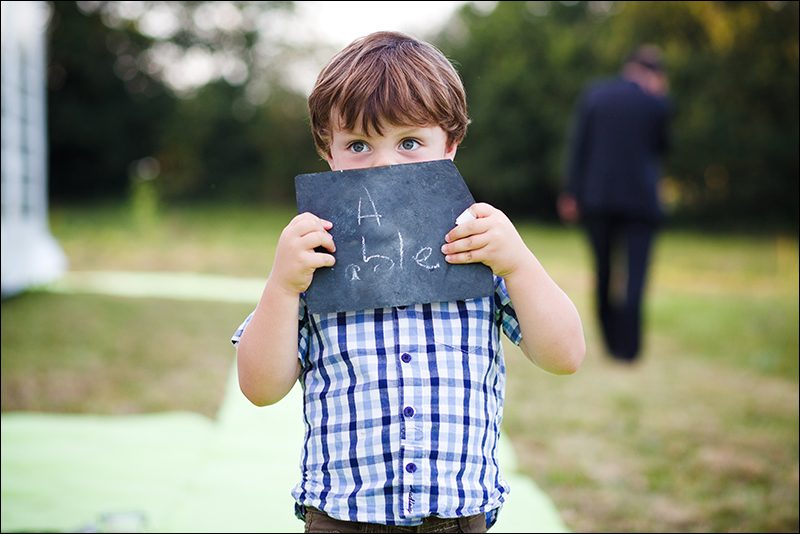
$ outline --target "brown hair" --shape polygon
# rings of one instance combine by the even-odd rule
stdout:
[[[363,132],[382,135],[380,124],[400,126],[439,126],[446,132],[448,147],[460,143],[465,136],[469,119],[466,112],[466,95],[460,78],[454,68],[441,52],[433,46],[398,32],[377,32],[356,40],[331,59],[322,70],[308,99],[311,126],[317,151],[324,157],[330,154],[333,119],[338,118],[343,129],[353,131],[357,124]]]
[[[660,48],[654,45],[641,45],[630,52],[630,53],[626,59],[625,64],[635,63],[644,67],[652,71],[660,72],[664,72],[663,55]]]

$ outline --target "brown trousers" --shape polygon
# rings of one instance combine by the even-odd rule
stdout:
[[[425,518],[421,525],[411,526],[385,525],[381,524],[353,522],[335,519],[314,508],[307,507],[305,517],[306,522],[305,527],[305,533],[482,533],[487,532],[484,514],[458,518],[441,518],[433,516]]]

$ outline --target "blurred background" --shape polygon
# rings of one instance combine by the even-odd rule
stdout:
[[[440,28],[427,28],[424,35],[456,62],[468,91],[471,126],[457,163],[475,196],[520,217],[552,222],[563,170],[565,142],[576,99],[587,81],[617,73],[625,56],[635,44],[653,42],[663,48],[676,108],[673,149],[665,164],[664,196],[675,224],[734,229],[779,228],[796,229],[798,218],[798,22],[796,2],[491,2],[460,5]],[[54,205],[128,199],[133,193],[136,161],[153,157],[159,166],[153,190],[164,204],[200,202],[293,203],[293,176],[325,169],[309,138],[305,101],[318,69],[343,44],[326,40],[316,27],[304,24],[304,11],[291,2],[60,2],[52,4],[47,72],[50,155],[50,200]]]
[[[455,162],[474,196],[509,213],[532,250],[580,310],[587,338],[587,361],[574,378],[553,377],[538,371],[508,347],[509,382],[504,425],[524,471],[552,497],[568,527],[578,531],[798,531],[798,258],[800,50],[798,2],[399,2],[371,3],[327,2],[191,2],[41,2],[38,18],[43,39],[43,141],[16,150],[5,117],[16,114],[3,58],[3,239],[4,279],[12,217],[37,212],[38,227],[53,239],[41,254],[56,266],[28,291],[12,290],[2,302],[2,410],[4,415],[35,412],[124,415],[186,410],[216,417],[235,355],[229,337],[256,304],[281,230],[295,213],[294,176],[328,169],[314,150],[305,101],[320,67],[351,39],[379,29],[402,30],[434,43],[454,62],[466,86],[471,124]],[[629,50],[646,42],[662,48],[674,107],[671,150],[664,160],[661,196],[670,216],[656,247],[647,316],[646,349],[641,364],[625,368],[606,360],[593,315],[591,255],[579,230],[559,224],[556,212],[575,104],[586,83],[616,74]],[[146,289],[136,298],[81,285],[75,275],[100,272],[197,274],[194,299]],[[41,203],[24,200],[9,178],[18,166],[11,152],[28,153],[42,144]],[[210,297],[207,287],[233,279],[249,283],[242,299]],[[3,2],[3,47],[6,54],[8,3]],[[108,281],[129,290],[138,278]],[[4,509],[14,489],[3,479]],[[15,460],[4,456],[4,473]]]

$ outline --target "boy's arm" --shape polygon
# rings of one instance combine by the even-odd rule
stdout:
[[[466,263],[481,262],[489,266],[496,275],[504,278],[506,286],[516,312],[522,335],[520,347],[529,359],[544,370],[556,374],[570,374],[575,372],[582,362],[585,354],[585,342],[579,314],[568,296],[558,287],[523,241],[513,224],[501,211],[487,204],[474,204],[470,209],[477,218],[457,226],[446,235],[446,244],[441,248],[449,263]]]
[[[308,213],[296,216],[283,231],[279,241],[272,270],[257,307],[237,346],[237,365],[240,388],[245,396],[255,405],[262,406],[276,403],[290,391],[297,379],[301,370],[298,354],[298,330],[299,296],[310,285],[315,269],[325,266],[332,266],[335,262],[333,255],[314,251],[315,247],[323,247],[332,253],[336,250],[332,237],[327,231],[332,227],[331,223]]]

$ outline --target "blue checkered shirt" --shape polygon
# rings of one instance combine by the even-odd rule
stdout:
[[[499,472],[497,453],[505,390],[505,372],[500,329],[517,345],[521,339],[520,328],[503,280],[495,276],[495,294],[489,298],[327,314],[309,314],[302,294],[299,323],[299,355],[302,365],[300,379],[304,392],[305,437],[301,457],[302,480],[291,493],[300,507],[315,507],[340,520],[400,525],[418,525],[426,516],[459,517],[485,513],[492,523],[510,488]],[[252,314],[231,338],[236,344]]]

